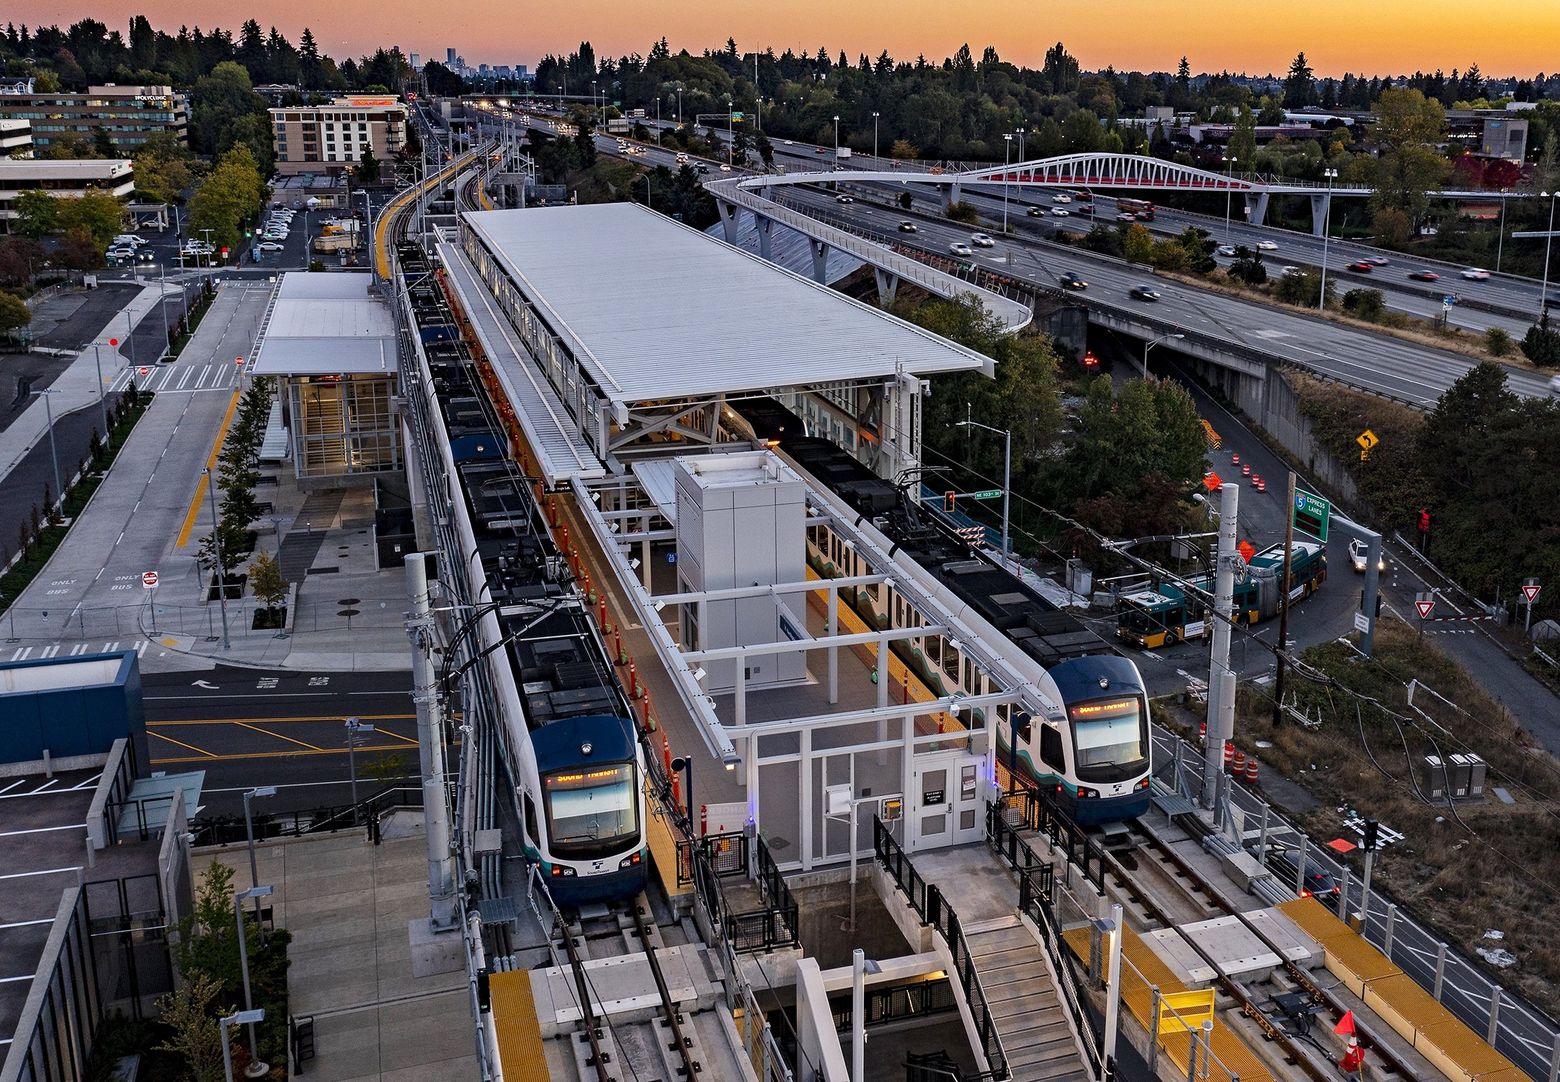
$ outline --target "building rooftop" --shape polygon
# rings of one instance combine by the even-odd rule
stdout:
[[[368,291],[373,279],[365,273],[290,272],[283,276],[260,336],[260,344],[251,370],[254,375],[323,375],[391,374],[396,368],[395,325],[388,305]]]
[[[50,159],[14,159],[0,158],[0,182],[7,180],[24,180],[39,176],[61,179],[80,179],[86,181],[102,180],[128,174],[132,171],[133,163],[127,159],[54,160]]]
[[[989,367],[986,357],[632,203],[471,213],[464,218],[612,402],[624,403],[789,386],[891,377],[898,370],[917,375]]]

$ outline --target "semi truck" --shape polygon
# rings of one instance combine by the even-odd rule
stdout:
[[[838,147],[836,151],[836,158],[840,161],[846,161],[850,159],[852,155],[852,150],[848,147]]]

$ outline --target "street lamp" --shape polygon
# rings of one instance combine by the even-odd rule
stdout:
[[[1550,258],[1553,237],[1556,200],[1560,198],[1560,187],[1553,193],[1543,192],[1539,195],[1550,199],[1550,211],[1546,237],[1544,263],[1539,308],[1539,319],[1543,318],[1548,306],[1548,285]]]
[[[727,100],[728,122],[728,165],[734,166],[734,124],[733,101],[729,97]]]
[[[100,416],[104,437],[106,441],[110,436],[106,408],[106,399],[101,372],[101,344],[94,341],[94,360],[99,394]],[[117,339],[110,339],[110,344],[117,346]]]
[[[694,822],[693,815],[695,807],[693,791],[693,759],[688,756],[673,757],[671,765],[674,772],[679,771],[683,772],[686,782],[686,794],[687,808],[690,825]]]
[[[1001,547],[1005,563],[1010,555],[1010,520],[1009,516],[1010,504],[1012,433],[1010,429],[997,428],[971,419],[955,422],[954,427],[974,427],[1005,436]]]
[[[248,1024],[252,1028],[255,1023],[263,1021],[265,1014],[263,1008],[238,1012],[220,1018],[222,1050],[226,1082],[234,1082],[231,1058],[230,1043],[228,1039],[228,1029],[233,1026]]]
[[[234,909],[241,965],[241,972],[246,1012],[252,1012],[263,1016],[263,1011],[254,1011],[250,982],[247,947],[247,939],[243,925],[242,907],[244,901],[269,897],[273,892],[273,886],[253,886],[246,890],[234,892]],[[249,1045],[251,1061],[244,1074],[249,1078],[259,1078],[269,1073],[269,1066],[260,1059],[254,1027],[259,1018],[249,1021]],[[229,1065],[227,1077],[231,1078],[231,1069]]]
[[[1323,237],[1324,242],[1318,305],[1318,310],[1322,311],[1325,306],[1325,294],[1328,252],[1330,237],[1330,217],[1331,193],[1333,182],[1338,176],[1338,170],[1334,168],[1326,168],[1323,173],[1327,181],[1328,194],[1324,208]]]
[[[226,592],[225,569],[221,544],[220,525],[212,480],[212,472],[209,467],[204,470],[207,492],[210,503],[213,525],[213,553],[216,565],[218,583],[219,603],[222,620],[222,646],[224,650],[230,649],[228,617],[226,605]]]
[[[270,798],[276,796],[277,790],[275,786],[260,786],[245,790],[243,794],[243,802],[248,852],[251,869],[251,885],[258,884],[257,861],[251,811],[251,798]],[[259,896],[255,900],[255,917],[257,925],[261,927],[263,937],[263,926],[261,922]]]
[[[32,392],[44,397],[46,408],[46,420],[49,436],[56,496],[63,499],[63,492],[60,481],[59,465],[52,413],[51,395],[57,392],[52,388]],[[105,429],[104,438],[108,440],[108,434]]]
[[[1019,140],[1019,161],[1022,162],[1026,160],[1025,155],[1025,138],[1026,128],[1021,126],[1016,129]]]
[[[345,725],[349,755],[349,773],[351,788],[351,800],[353,808],[353,822],[356,826],[359,821],[358,796],[355,766],[355,753],[358,737],[375,731],[375,724],[362,721],[356,716],[345,719]]]
[[[1233,167],[1238,160],[1236,156],[1227,156],[1226,161],[1227,184],[1226,189],[1226,211],[1224,227],[1224,240],[1227,245],[1230,239],[1230,214],[1232,191],[1232,181]]]
[[[1143,355],[1142,372],[1144,380],[1149,378],[1148,363],[1148,353],[1153,347],[1161,342],[1173,339],[1178,340],[1186,338],[1183,333],[1170,333],[1159,337],[1145,344]]]
[[[852,1066],[851,1079],[855,1082],[865,1079],[865,1026],[864,987],[866,974],[881,974],[882,966],[874,960],[866,959],[863,949],[857,948],[852,951]]]
[[[840,118],[837,114],[832,117],[834,125],[834,140],[835,162],[838,163],[839,155],[839,122]]]
[[[1009,188],[1008,167],[1010,163],[1010,156],[1012,147],[1013,133],[1004,133],[1004,159],[1003,214],[1003,229],[1004,235],[1008,230]]]
[[[879,123],[880,113],[875,111],[871,114],[874,121],[874,132],[873,155],[874,159],[878,158],[879,154]]]

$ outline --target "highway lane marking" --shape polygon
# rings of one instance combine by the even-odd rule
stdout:
[[[201,478],[198,483],[188,511],[175,543],[175,548],[185,548],[195,524],[201,504],[207,490],[205,479]],[[233,419],[240,396],[240,392],[234,391],[206,464],[208,470],[214,467],[227,432]]]
[[[232,724],[238,727],[291,743],[315,751],[320,751],[324,750],[315,745],[287,736],[273,732],[249,722],[236,721]]]
[[[153,731],[148,734],[168,742],[195,752],[199,753],[200,759],[190,758],[183,758],[171,760],[161,760],[154,757],[152,762],[169,761],[187,762],[221,758],[216,754],[158,732]]]
[[[344,722],[344,718],[340,713],[314,716],[260,717],[163,720],[147,722],[148,726],[187,726],[221,724],[232,724],[247,722],[260,724],[281,723]],[[415,720],[416,714],[359,714],[360,720]]]

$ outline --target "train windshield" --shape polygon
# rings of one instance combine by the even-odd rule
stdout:
[[[1147,758],[1147,725],[1141,699],[1136,696],[1082,702],[1070,707],[1079,779],[1085,781],[1103,782],[1125,780],[1141,770]]]
[[[557,771],[542,777],[551,848],[556,853],[585,858],[617,852],[633,842],[638,833],[638,806],[634,762]]]

